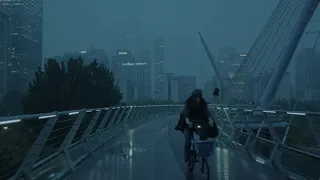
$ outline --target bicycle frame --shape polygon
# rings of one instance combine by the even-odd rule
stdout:
[[[201,159],[201,164],[200,169],[202,173],[203,177],[204,177],[208,180],[210,179],[210,173],[209,169],[210,169],[207,159],[209,158],[207,157],[199,156],[195,149],[195,143],[192,143],[192,147],[190,157],[191,167],[190,165],[189,171],[192,172],[196,163],[200,162]],[[192,132],[191,138],[194,142],[194,133],[196,132]],[[205,172],[205,168],[206,169],[208,170],[206,174]],[[201,138],[199,134],[199,139]],[[191,159],[194,158],[194,160]],[[200,126],[199,128],[201,128]]]

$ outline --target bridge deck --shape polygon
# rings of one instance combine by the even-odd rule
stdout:
[[[136,129],[129,130],[111,141],[102,149],[96,152],[88,159],[83,162],[68,178],[68,180],[129,180],[147,179],[160,180],[164,179],[169,180],[185,179],[184,173],[183,150],[183,137],[181,133],[175,131],[168,127],[168,121],[163,119],[150,122]],[[253,179],[257,180],[278,179],[276,174],[271,170],[257,163],[250,160],[244,152],[228,148],[228,146],[222,142],[218,142],[217,153],[210,158],[211,175],[212,179],[226,180],[241,179]],[[197,168],[194,179],[198,179],[199,173]],[[172,119],[173,117],[167,117]]]

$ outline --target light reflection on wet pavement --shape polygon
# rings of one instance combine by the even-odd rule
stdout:
[[[168,128],[168,120],[176,122],[177,117],[170,117],[149,122],[136,129],[131,129],[112,140],[102,149],[92,155],[92,157],[85,161],[79,167],[68,179],[71,180],[181,180],[185,179],[183,156],[183,143],[184,139],[182,134],[173,130],[173,127]],[[208,160],[211,168],[211,179],[218,180],[240,180],[245,179],[264,180],[279,179],[274,172],[266,168],[262,168],[262,165],[252,161],[242,152],[230,149],[225,143],[219,141],[215,154]],[[194,174],[194,180],[201,180],[199,169],[197,164]]]
[[[168,125],[167,120],[161,119],[147,123],[136,129],[131,129],[109,142],[101,151],[96,153],[88,160],[79,166],[79,168],[67,179],[72,180],[129,180],[147,179],[158,180],[162,179],[173,180],[184,179],[184,176],[180,169],[172,152],[168,139]]]

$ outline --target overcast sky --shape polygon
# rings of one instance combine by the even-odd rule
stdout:
[[[188,74],[197,75],[199,84],[212,77],[212,68],[200,43],[197,32],[200,31],[203,35],[212,51],[216,54],[220,48],[227,46],[235,47],[240,51],[247,52],[251,46],[279,1],[280,0],[89,0],[46,0],[44,4],[44,57],[59,55],[65,52],[75,51],[88,48],[92,43],[97,47],[106,49],[110,55],[115,52],[110,51],[112,44],[113,29],[116,23],[121,20],[135,20],[139,27],[139,36],[141,36],[141,47],[153,49],[154,38],[162,35],[165,39],[165,71],[180,74]]]

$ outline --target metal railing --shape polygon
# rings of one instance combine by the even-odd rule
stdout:
[[[224,139],[237,147],[242,147],[249,155],[253,160],[270,166],[276,170],[281,172],[286,177],[290,177],[300,179],[306,179],[319,180],[320,176],[320,112],[306,112],[275,110],[260,110],[244,108],[212,107],[213,114],[216,116],[215,119],[219,119],[218,124],[220,131],[220,138]]]
[[[76,166],[107,142],[124,130],[136,127],[148,121],[170,115],[179,114],[183,105],[147,105],[143,106],[128,106],[93,109],[88,109],[40,114],[0,118],[0,180],[7,179],[45,179],[49,177],[61,179],[74,171]],[[312,112],[300,112],[251,109],[247,106],[229,107],[222,105],[213,104],[209,106],[212,111],[220,131],[220,138],[232,144],[235,148],[240,147],[246,151],[253,160],[270,166],[276,170],[283,172],[286,176],[299,177],[306,179],[318,179],[320,175],[319,137],[320,119],[320,113]]]
[[[60,179],[66,176],[74,171],[76,166],[89,156],[96,150],[118,134],[126,129],[135,127],[148,121],[168,115],[176,113],[181,111],[181,105],[147,105],[143,106],[131,106],[113,107],[97,109],[88,109],[40,114],[0,118],[0,180],[15,179],[23,178],[28,180],[35,179],[47,179],[51,178]]]

